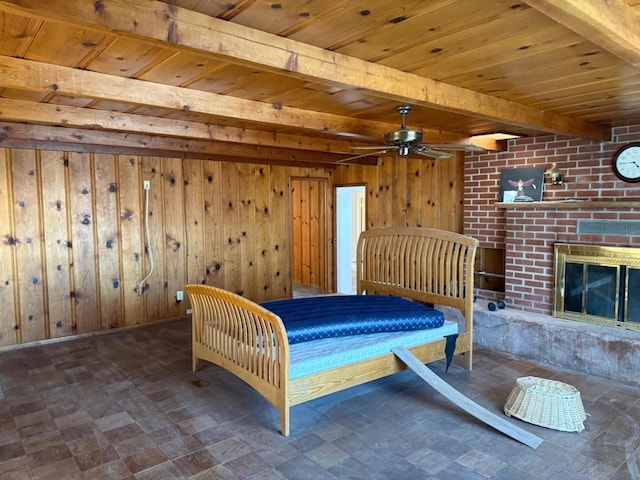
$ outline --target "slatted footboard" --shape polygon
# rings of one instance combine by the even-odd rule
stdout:
[[[199,285],[187,285],[185,289],[190,299],[192,311],[192,352],[193,370],[197,371],[199,358],[220,366],[240,378],[259,392],[280,411],[281,427],[283,435],[289,435],[289,395],[288,391],[289,363],[289,346],[285,330],[280,318],[268,310],[245,298],[228,291],[211,286]]]

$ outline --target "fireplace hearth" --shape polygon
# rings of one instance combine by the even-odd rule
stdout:
[[[557,243],[554,247],[554,295],[553,316],[567,319],[614,326],[640,331],[640,248]]]

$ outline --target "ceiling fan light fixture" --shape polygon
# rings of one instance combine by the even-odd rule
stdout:
[[[406,145],[400,145],[398,147],[396,155],[399,157],[408,157],[411,151],[410,147]]]

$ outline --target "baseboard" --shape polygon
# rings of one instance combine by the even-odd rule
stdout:
[[[183,317],[185,316],[158,320],[158,321],[143,323],[132,325],[85,333],[40,340],[36,341],[4,346],[0,347],[0,353],[7,351],[9,351],[38,346],[44,346],[52,344],[77,340],[124,332],[126,331],[168,323],[186,319],[191,317]]]

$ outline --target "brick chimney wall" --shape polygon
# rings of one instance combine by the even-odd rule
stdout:
[[[620,181],[612,172],[612,157],[616,150],[630,142],[640,142],[640,125],[628,127],[618,127],[613,130],[612,142],[599,143],[580,139],[566,138],[553,135],[511,140],[507,152],[466,155],[465,163],[464,233],[478,239],[481,247],[505,249],[505,293],[477,291],[478,297],[492,300],[503,298],[510,307],[535,313],[551,314],[553,294],[553,247],[556,242],[640,247],[640,235],[577,235],[577,220],[640,220],[640,183],[631,184]],[[564,175],[564,185],[553,186],[545,180],[543,203],[536,205],[510,205],[506,208],[498,205],[499,187],[501,171],[506,168],[550,167],[554,161]],[[600,205],[608,201],[636,201],[635,205]],[[563,205],[552,204],[547,202],[570,201]]]

